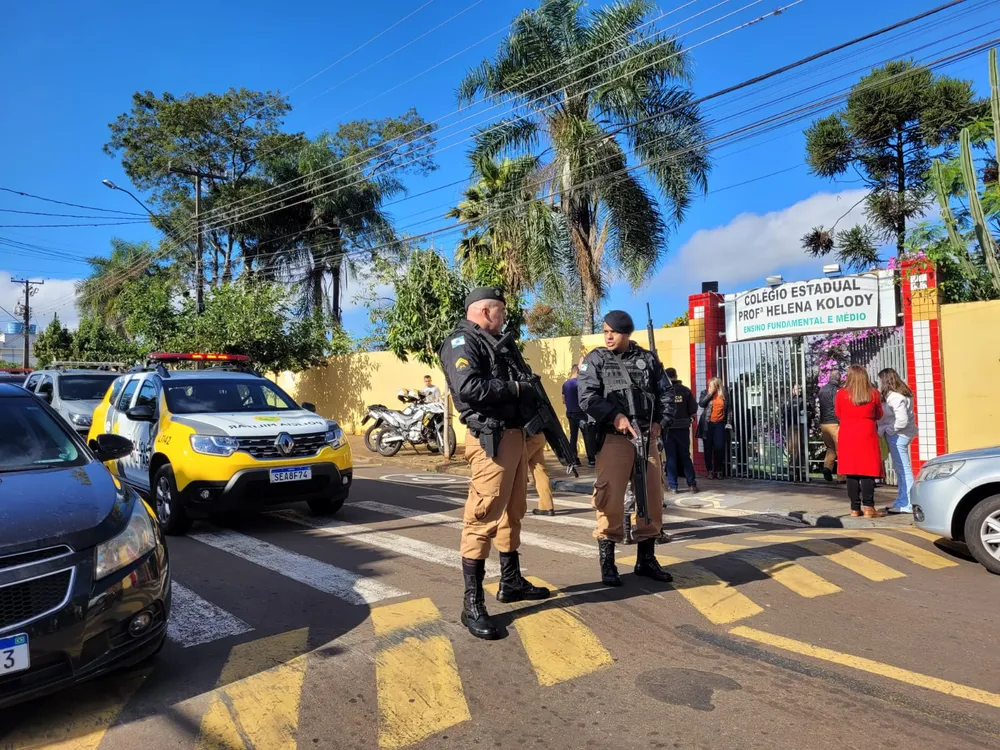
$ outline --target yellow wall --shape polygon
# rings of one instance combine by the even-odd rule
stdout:
[[[404,363],[388,352],[333,357],[326,368],[317,368],[297,374],[287,372],[278,377],[277,383],[298,400],[316,403],[319,414],[337,420],[348,433],[361,434],[363,430],[361,422],[369,404],[380,403],[390,408],[402,408],[395,394],[401,388],[418,389],[423,386],[423,376],[430,373],[434,383],[444,391],[446,382],[439,368],[425,366],[413,360]],[[603,344],[602,336],[598,334],[530,341],[525,344],[524,357],[535,373],[541,377],[543,385],[557,413],[564,418],[561,389],[572,365],[578,362],[583,353]],[[688,328],[658,329],[655,333],[658,353],[665,367],[675,367],[684,383],[689,383],[690,366]],[[459,441],[464,440],[464,427],[457,421],[457,414],[454,423]],[[648,341],[645,332],[641,330],[636,332],[636,340],[644,347]]]
[[[942,305],[941,311],[941,338],[948,444],[948,452],[1000,445],[1000,401],[997,397],[997,387],[1000,382],[1000,301]]]

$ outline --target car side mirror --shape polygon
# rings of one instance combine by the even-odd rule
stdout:
[[[303,409],[316,413],[316,405],[311,402],[303,402],[301,405]]]
[[[132,453],[134,446],[131,440],[116,434],[105,433],[98,435],[95,439],[91,441],[91,448],[98,460],[102,463],[119,459],[127,456]]]
[[[47,403],[51,403],[53,396],[51,389],[47,391],[41,391],[36,394]]]
[[[125,412],[125,415],[129,420],[139,422],[152,422],[154,419],[154,410],[152,406],[146,405],[138,405],[131,408]]]

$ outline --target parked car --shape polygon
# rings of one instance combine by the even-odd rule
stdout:
[[[97,363],[70,362],[66,363],[55,363],[47,369],[34,371],[24,382],[24,388],[35,393],[44,400],[80,434],[86,438],[90,428],[93,412],[117,376],[115,369],[122,369],[122,365],[115,363]]]
[[[93,451],[43,400],[18,386],[0,383],[0,543],[0,709],[152,657],[164,644],[170,607],[170,577],[167,548],[152,511],[133,490],[115,479],[101,462],[119,459],[132,451],[131,441],[117,435],[97,435]]]
[[[22,385],[26,377],[33,371],[29,368],[14,368],[12,369],[0,369],[0,383],[8,383],[18,385]]]
[[[945,539],[964,542],[974,557],[990,572],[1000,575],[1000,446],[989,448],[951,453],[930,460],[922,466],[913,486],[911,498],[914,509],[914,521],[919,528],[941,535]]]

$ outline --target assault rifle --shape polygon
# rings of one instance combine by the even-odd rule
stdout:
[[[632,381],[620,359],[616,356],[612,355],[617,368],[604,368],[603,374],[606,386],[609,391],[616,391],[624,394],[630,425],[636,436],[629,437],[635,449],[635,456],[631,478],[631,484],[635,502],[636,516],[647,524],[651,523],[647,500],[647,464],[649,453],[649,438],[648,431],[644,434],[639,422]],[[652,410],[649,422],[652,422]],[[619,370],[614,374],[613,369]]]
[[[560,462],[566,469],[567,475],[579,476],[576,467],[580,464],[570,445],[562,426],[540,381],[533,373],[523,357],[511,333],[506,333],[493,348],[498,354],[505,350],[513,364],[517,376],[521,385],[531,387],[535,394],[536,404],[531,410],[525,429],[528,435],[544,433],[547,442]]]

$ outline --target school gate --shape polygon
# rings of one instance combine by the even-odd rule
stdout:
[[[866,368],[874,382],[878,371],[890,366],[902,374],[914,391],[919,437],[910,445],[915,473],[925,460],[945,452],[944,412],[939,335],[940,308],[933,265],[911,260],[900,270],[778,284],[729,295],[718,294],[712,284],[689,300],[692,377],[695,392],[700,395],[712,377],[721,377],[734,401],[728,472],[729,476],[808,483],[821,477],[825,451],[818,423],[818,390],[830,368],[857,364]],[[696,467],[703,474],[704,454],[700,439],[693,442]],[[890,458],[885,455],[886,483],[894,484],[896,479]],[[834,362],[826,353],[833,345],[839,353]]]

